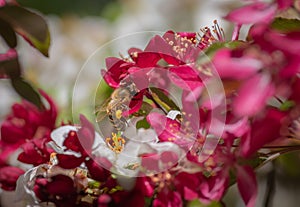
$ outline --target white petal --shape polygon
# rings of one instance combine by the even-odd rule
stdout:
[[[65,135],[69,133],[71,131],[77,131],[77,128],[75,126],[67,125],[65,126],[63,126],[56,129],[52,131],[51,135],[50,135],[52,139],[58,147],[65,149],[64,148],[63,143],[65,139]]]

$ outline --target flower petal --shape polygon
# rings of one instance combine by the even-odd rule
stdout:
[[[268,23],[272,20],[276,12],[276,5],[274,4],[270,4],[262,2],[256,2],[252,4],[250,4],[232,11],[224,18],[228,20],[238,24],[248,24],[261,22]]]
[[[257,75],[253,77],[244,83],[240,89],[238,93],[238,96],[234,99],[233,106],[233,110],[234,114],[240,117],[245,116],[252,116],[256,114],[260,111],[265,107],[266,102],[274,92],[274,88],[270,81],[270,77],[267,75],[261,74],[263,75]]]
[[[261,69],[263,65],[262,64],[259,60],[249,57],[245,56],[239,57],[232,57],[231,55],[231,51],[228,49],[222,49],[218,51],[217,52],[213,59],[213,64],[215,67],[218,74],[221,78],[226,78],[235,79],[239,80],[247,78],[255,73],[260,69]]]
[[[257,183],[255,175],[252,168],[248,166],[237,166],[237,183],[239,191],[247,207],[254,207],[256,203],[257,193],[258,195]]]

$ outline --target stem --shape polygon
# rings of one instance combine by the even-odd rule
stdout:
[[[276,188],[275,181],[275,169],[273,164],[272,169],[268,174],[267,182],[266,191],[264,202],[264,206],[267,207],[271,207],[272,205],[273,198],[275,193],[275,186]]]

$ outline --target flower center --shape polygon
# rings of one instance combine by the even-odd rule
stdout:
[[[109,148],[113,151],[118,154],[122,152],[125,146],[125,141],[126,143],[125,139],[115,133],[112,133],[112,137],[110,137],[106,138],[106,142]]]
[[[157,188],[158,193],[159,192],[163,190],[163,188],[168,186],[172,184],[172,180],[173,178],[171,174],[167,171],[164,171],[166,172],[163,172],[150,176],[151,177],[151,181],[156,184]]]

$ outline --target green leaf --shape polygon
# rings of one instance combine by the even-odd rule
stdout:
[[[283,102],[280,107],[280,110],[283,111],[287,111],[293,107],[294,105],[295,107],[295,102],[293,101],[288,100],[284,102]]]
[[[235,49],[235,48],[245,45],[246,43],[242,41],[229,41],[227,42],[218,42],[214,43],[209,47],[205,50],[205,54],[209,56],[215,55],[214,54],[215,52],[220,49],[223,48]]]
[[[296,19],[287,19],[280,17],[276,18],[274,18],[276,19],[272,22],[271,27],[272,28],[279,31],[284,33],[300,31],[300,20]]]
[[[132,114],[135,116],[147,116],[153,108],[149,103],[145,102],[143,102],[141,108],[136,112]]]
[[[39,109],[43,109],[43,106],[40,95],[39,94],[30,84],[20,77],[18,78],[14,78],[11,80],[12,84],[12,85],[17,93],[22,97],[28,101],[32,103],[38,107]]]
[[[147,129],[151,128],[150,127],[150,125],[147,121],[146,118],[143,119],[137,122],[136,127],[138,129],[142,128]]]
[[[143,206],[147,207],[151,207],[153,202],[153,198],[151,197],[146,197],[144,199],[145,201],[145,205]]]
[[[157,88],[151,87],[150,90],[151,90],[151,94],[155,102],[158,104],[168,112],[171,110],[176,110],[180,111],[179,107],[161,90]]]
[[[37,49],[43,54],[48,57],[48,51],[50,44],[50,35],[46,21],[39,15],[21,7],[12,5],[8,5],[0,8],[0,19],[5,22],[6,22],[19,34],[28,42]]]
[[[3,38],[7,44],[10,48],[15,48],[17,46],[17,42],[16,35],[14,31],[10,25],[6,22],[0,19],[0,34]]]
[[[213,201],[209,204],[205,204],[201,203],[198,199],[196,200],[190,201],[187,205],[187,207],[222,207],[222,204],[218,203],[220,202],[214,201]]]
[[[238,161],[239,164],[242,165],[246,165],[250,166],[254,169],[261,166],[261,164],[262,164],[266,161],[266,157],[262,156],[261,154],[257,153],[258,154],[254,154],[256,155],[250,158],[252,159],[246,159],[240,158]]]

